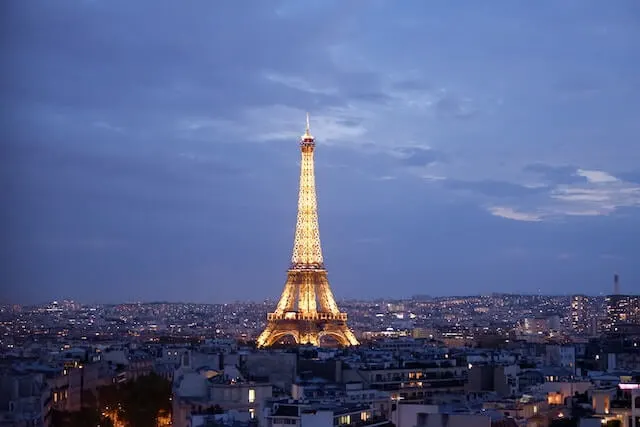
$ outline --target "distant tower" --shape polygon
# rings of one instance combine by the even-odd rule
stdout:
[[[613,293],[614,295],[618,295],[620,294],[619,277],[618,273],[615,273],[614,276],[614,284]]]
[[[319,234],[314,168],[314,160],[315,138],[310,134],[308,113],[306,129],[300,141],[302,155],[297,220],[292,258],[284,289],[275,311],[267,315],[267,326],[257,340],[257,346],[262,347],[271,346],[286,336],[292,336],[298,344],[320,345],[320,339],[324,336],[330,336],[343,346],[357,345],[358,341],[346,324],[347,314],[340,312],[330,288],[324,264]]]

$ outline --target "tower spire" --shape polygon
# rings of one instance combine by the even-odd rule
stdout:
[[[302,135],[302,139],[301,143],[310,143],[314,142],[314,138],[310,133],[310,118],[309,113],[306,113],[306,123],[305,132],[303,136]]]

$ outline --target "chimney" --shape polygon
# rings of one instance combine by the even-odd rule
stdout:
[[[619,280],[619,276],[616,272],[614,275],[614,286],[613,293],[614,295],[618,295],[620,293]]]

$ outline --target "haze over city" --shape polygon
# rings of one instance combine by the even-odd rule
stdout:
[[[279,297],[291,255],[296,217],[300,153],[298,145],[308,111],[316,140],[316,175],[322,248],[336,298],[362,298],[484,294],[494,292],[561,294],[609,294],[614,272],[620,273],[621,292],[637,292],[640,275],[640,156],[638,110],[640,106],[640,5],[630,0],[611,5],[596,1],[535,2],[536,6],[508,1],[466,2],[464,8],[441,2],[340,2],[336,1],[220,2],[186,2],[178,9],[163,1],[105,1],[14,2],[1,6],[5,67],[0,100],[7,114],[2,117],[0,169],[4,183],[4,237],[0,252],[1,303],[31,303],[66,297],[85,302],[162,301],[221,302]]]

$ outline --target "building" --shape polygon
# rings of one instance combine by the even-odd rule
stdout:
[[[640,295],[610,295],[605,298],[606,312],[606,317],[605,330],[614,332],[615,325],[627,323],[634,324],[640,324]]]
[[[351,426],[374,427],[391,426],[386,415],[377,413],[370,406],[357,404],[340,404],[342,405],[309,403],[293,400],[275,401],[268,410],[265,419],[265,426],[270,427],[288,427],[292,426],[305,427],[318,427],[333,426],[343,427]]]
[[[492,427],[492,418],[488,413],[472,412],[467,409],[443,406],[435,404],[399,403],[393,412],[392,421],[396,427]]]
[[[547,316],[535,316],[533,317],[528,317],[524,318],[522,327],[524,335],[539,335],[548,334],[551,329],[549,323]]]
[[[18,374],[10,372],[4,372],[0,378],[0,425],[16,427],[46,427],[50,425],[51,409],[51,391],[43,374]]]
[[[476,393],[483,392],[494,392],[501,396],[511,396],[516,394],[518,390],[518,374],[520,370],[518,365],[485,364],[487,365],[473,365],[469,371],[468,376],[468,382],[466,386],[467,391]]]
[[[219,369],[218,355],[195,354],[190,352],[184,354],[182,364],[174,374],[172,403],[173,427],[190,427],[194,415],[211,414],[223,411],[232,411],[237,414],[238,421],[260,420],[265,402],[272,398],[273,388],[271,384],[245,380],[233,366],[226,366],[224,371]]]
[[[574,346],[570,345],[556,345],[554,344],[545,346],[545,361],[547,366],[567,368],[573,372],[575,372],[576,362],[576,350]]]
[[[571,298],[571,310],[570,308],[571,325],[573,332],[580,335],[587,334],[590,328],[591,320],[589,315],[590,313],[590,298],[584,295],[573,295]]]
[[[265,401],[272,397],[272,386],[268,384],[262,384],[250,382],[236,382],[226,379],[222,376],[206,378],[207,373],[192,373],[176,377],[177,385],[174,389],[172,402],[173,426],[178,427],[187,427],[192,416],[200,414],[213,413],[216,409],[224,411],[235,411],[243,420],[259,419]]]
[[[400,399],[408,401],[420,401],[435,394],[445,392],[463,392],[467,377],[467,367],[456,366],[454,361],[444,361],[440,362],[406,362],[404,366],[389,368],[365,367],[343,371],[344,381],[363,381],[366,388],[384,391]]]

